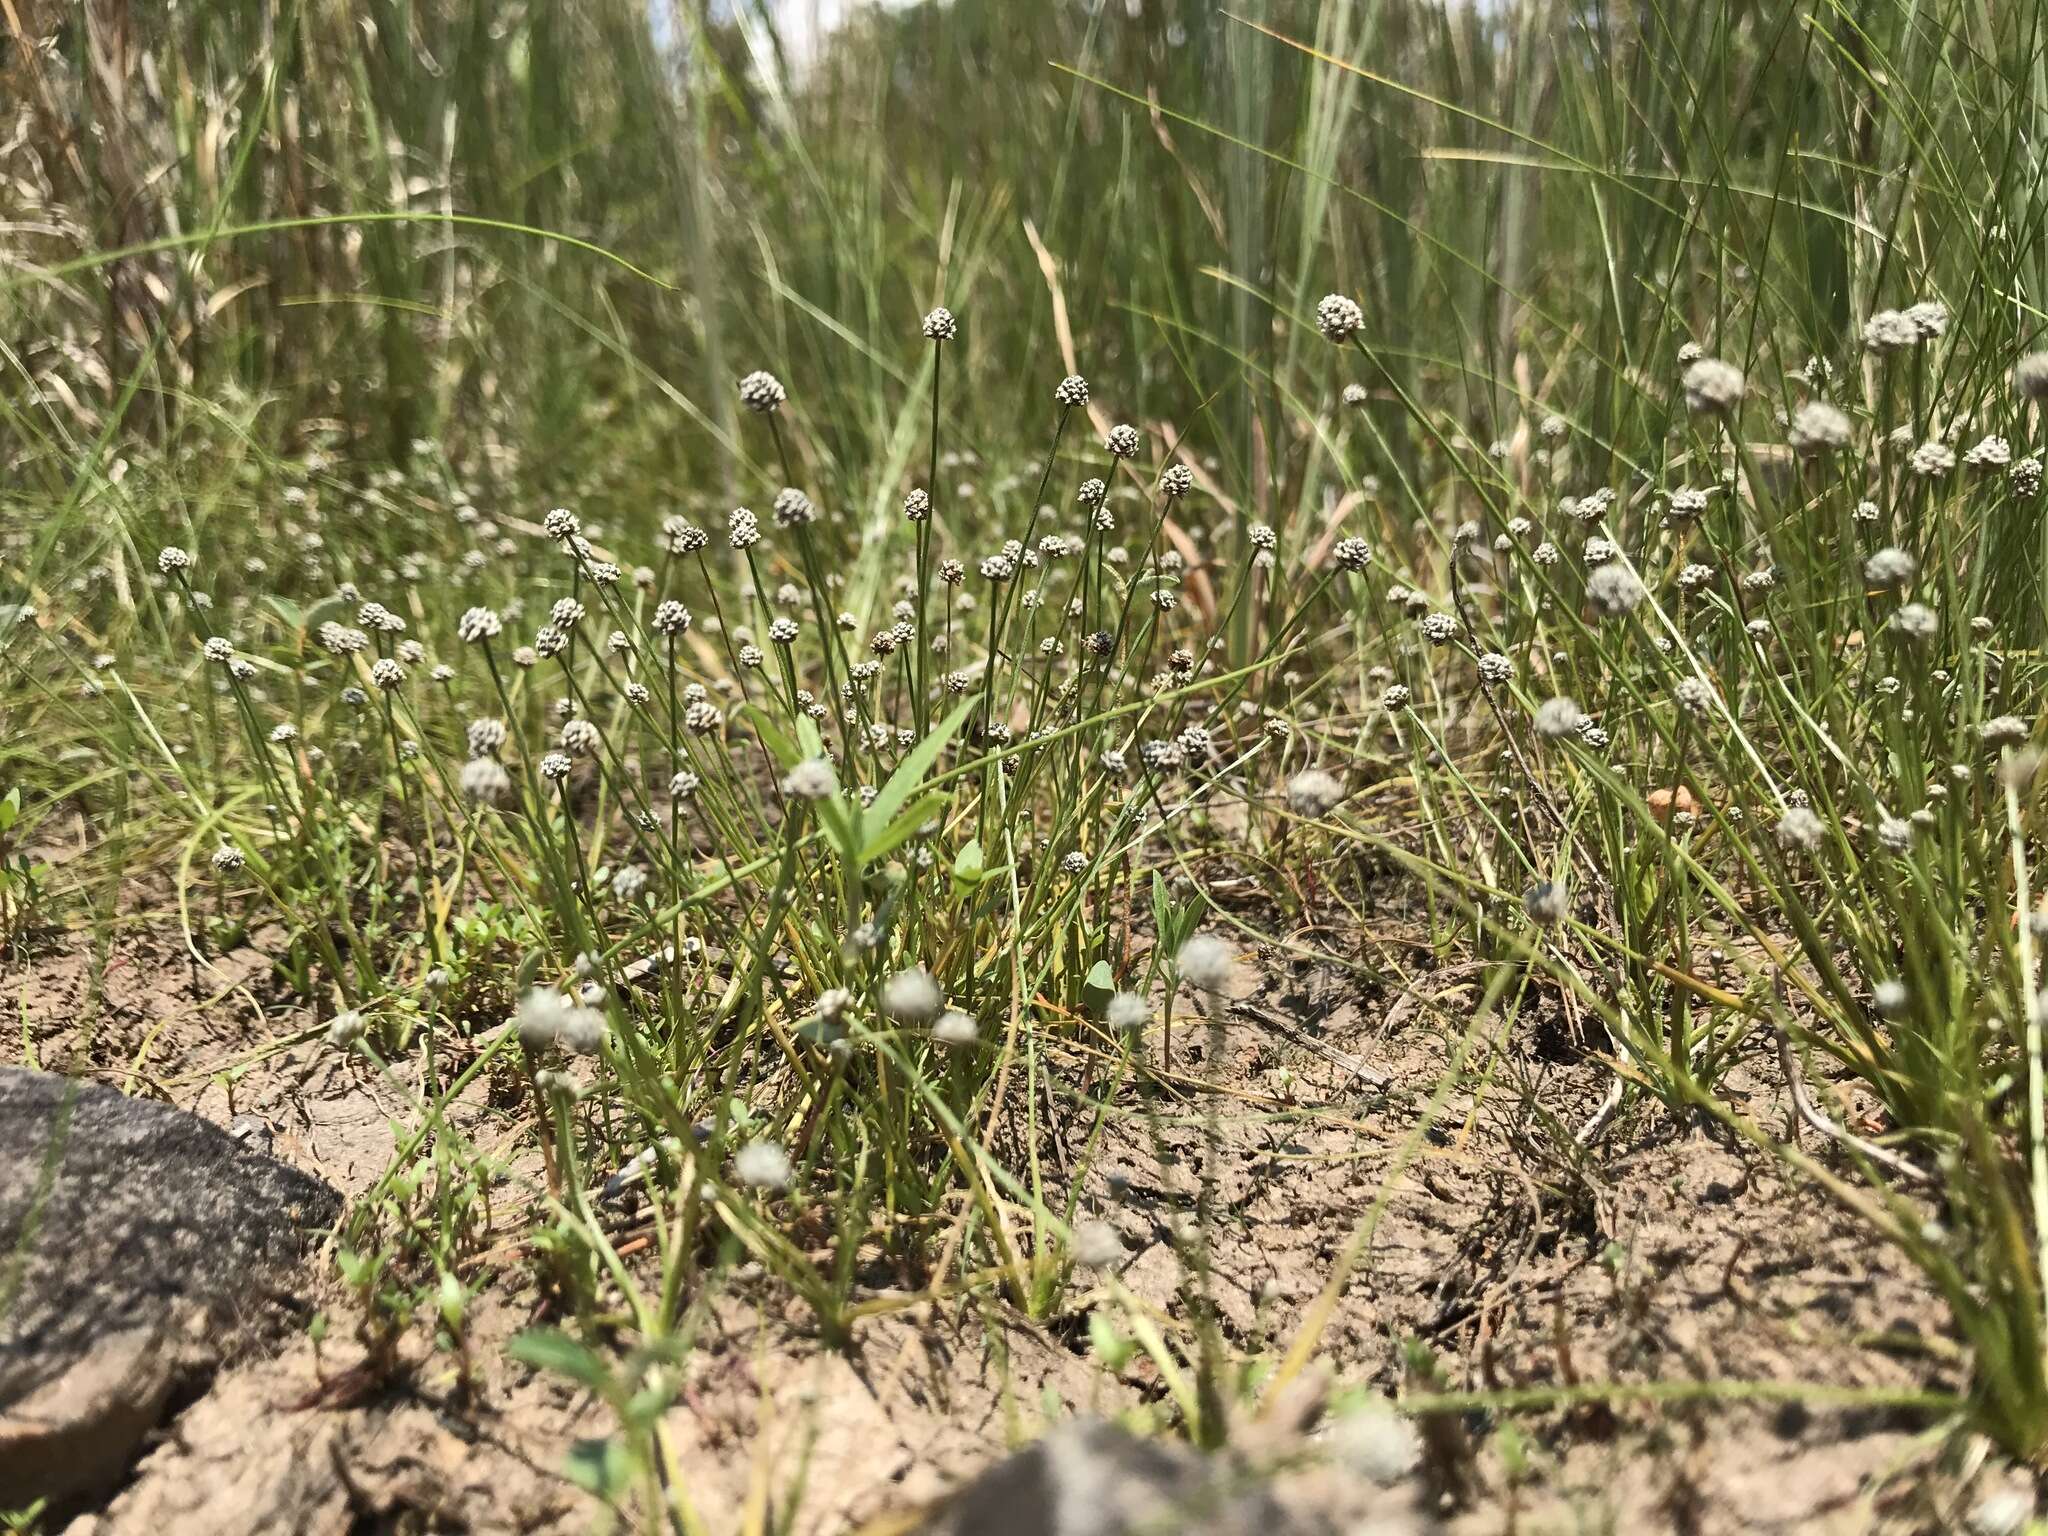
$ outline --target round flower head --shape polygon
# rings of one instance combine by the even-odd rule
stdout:
[[[760,413],[772,412],[786,402],[788,392],[775,376],[765,371],[758,370],[748,374],[738,382],[738,392],[741,402],[747,409]]]
[[[240,849],[230,844],[223,844],[216,848],[211,856],[212,865],[218,872],[227,873],[241,869],[245,863],[245,857]]]
[[[1235,958],[1231,944],[1217,935],[1198,934],[1189,939],[1181,948],[1176,958],[1176,964],[1181,980],[1196,991],[1221,992],[1229,982]]]
[[[1071,408],[1085,405],[1089,398],[1089,389],[1085,378],[1076,374],[1066,376],[1055,389],[1055,399],[1058,404]]]
[[[1176,464],[1167,468],[1160,477],[1160,490],[1167,498],[1176,499],[1186,496],[1193,487],[1194,479],[1192,471],[1185,465]]]
[[[1600,565],[1588,578],[1586,585],[1586,598],[1597,613],[1606,618],[1618,618],[1630,613],[1645,597],[1645,588],[1635,573],[1619,562]]]
[[[1852,428],[1849,418],[1836,407],[1824,401],[1810,400],[1800,406],[1793,415],[1789,430],[1789,441],[1795,452],[1808,457],[1819,456],[1845,448],[1851,439]]]
[[[567,754],[557,751],[551,751],[543,756],[539,764],[539,771],[542,777],[551,782],[560,782],[566,780],[572,770],[572,762]]]
[[[1533,729],[1539,737],[1552,740],[1563,739],[1579,733],[1587,719],[1574,700],[1568,696],[1558,695],[1544,701],[1536,710],[1533,720]]]
[[[1381,707],[1390,714],[1398,713],[1408,708],[1412,700],[1411,690],[1405,685],[1396,683],[1386,688],[1380,698]]]
[[[1809,807],[1793,806],[1784,813],[1773,830],[1778,846],[1788,851],[1812,853],[1819,849],[1824,839],[1825,827],[1820,819]]]
[[[817,520],[817,509],[806,494],[794,487],[785,487],[776,494],[772,509],[774,520],[778,527],[789,527],[809,525]]]
[[[1532,886],[1524,894],[1523,903],[1526,915],[1539,927],[1548,928],[1554,927],[1568,915],[1569,906],[1565,888],[1561,882],[1543,881]]]
[[[1721,359],[1702,357],[1689,365],[1680,379],[1689,409],[1696,413],[1727,413],[1739,404],[1745,388],[1745,377],[1741,370]]]
[[[2009,714],[1996,717],[1983,723],[1979,729],[1980,738],[1987,749],[1995,751],[2024,744],[2032,734],[2028,722],[2019,716]]]
[[[213,636],[206,639],[202,648],[203,653],[207,660],[219,664],[226,664],[234,658],[234,647],[226,638],[218,636]]]
[[[1121,1263],[1128,1254],[1121,1237],[1109,1223],[1096,1219],[1076,1222],[1071,1233],[1070,1253],[1075,1264],[1085,1268],[1108,1270]]]
[[[1938,301],[1922,301],[1909,307],[1904,314],[1922,340],[1932,340],[1941,337],[1946,331],[1949,320],[1949,312],[1946,305]]]
[[[391,658],[381,658],[372,665],[371,672],[372,681],[381,689],[388,691],[397,689],[403,683],[405,675],[404,669],[399,662]]]
[[[914,488],[903,498],[902,509],[906,519],[912,522],[923,522],[930,519],[932,511],[932,502],[929,493],[921,488]]]
[[[195,564],[192,555],[181,547],[172,545],[161,547],[157,557],[157,563],[160,573],[168,575],[189,570]]]
[[[679,601],[670,599],[663,601],[657,605],[651,620],[652,626],[656,632],[665,636],[674,636],[686,632],[693,622],[691,612]]]
[[[815,758],[800,762],[790,769],[781,782],[781,787],[784,793],[795,798],[815,801],[825,799],[837,792],[838,784],[832,764],[824,758]]]
[[[1370,547],[1364,539],[1354,536],[1349,536],[1338,541],[1332,549],[1332,557],[1340,568],[1347,571],[1356,572],[1364,570],[1370,562],[1371,554]]]
[[[758,519],[751,509],[742,507],[734,509],[728,516],[728,542],[734,550],[745,550],[758,543],[760,536]]]
[[[782,1147],[770,1141],[756,1140],[740,1148],[733,1158],[733,1174],[736,1181],[743,1186],[757,1190],[778,1192],[790,1188],[794,1178],[794,1169],[790,1159]]]
[[[1124,1034],[1132,1034],[1143,1030],[1153,1018],[1153,1009],[1143,996],[1129,991],[1119,991],[1112,995],[1105,1009],[1105,1021],[1111,1029]]]
[[[1320,334],[1331,343],[1343,343],[1363,327],[1365,319],[1362,309],[1354,300],[1341,294],[1331,293],[1322,298],[1317,305],[1316,322]]]
[[[1917,566],[1914,557],[1903,549],[1889,546],[1874,552],[1865,562],[1864,575],[1867,584],[1876,588],[1892,589],[1904,586],[1916,574]]]
[[[1890,627],[1906,638],[1914,640],[1932,639],[1939,632],[1939,619],[1932,609],[1922,603],[1910,602],[1901,606],[1890,618]]]
[[[1341,392],[1341,399],[1345,405],[1355,408],[1362,408],[1368,403],[1370,396],[1364,385],[1354,382],[1346,384]]]
[[[334,1016],[325,1033],[326,1043],[335,1048],[345,1050],[363,1038],[367,1031],[367,1022],[358,1010],[347,1010]]]
[[[513,787],[510,774],[501,761],[493,756],[478,756],[466,762],[459,776],[458,785],[465,798],[479,804],[492,805],[500,803]]]
[[[1111,428],[1105,440],[1105,448],[1114,458],[1127,459],[1137,455],[1141,445],[1140,434],[1127,424],[1117,424]]]
[[[2015,391],[2022,400],[2035,403],[2048,402],[2048,351],[2038,351],[2025,356],[2014,366],[2013,385]]]
[[[600,1008],[579,1003],[566,1008],[562,1016],[557,1037],[566,1052],[578,1055],[595,1055],[599,1053],[608,1031],[606,1015]]]
[[[962,1049],[973,1046],[978,1038],[978,1027],[972,1017],[958,1010],[948,1010],[941,1014],[932,1027],[931,1033],[934,1043],[956,1049]]]
[[[531,987],[522,997],[516,1007],[512,1022],[519,1043],[529,1053],[540,1054],[551,1048],[561,1038],[574,1004],[558,989],[547,984]]]
[[[924,316],[921,329],[924,336],[936,342],[952,341],[957,336],[958,324],[955,314],[943,306],[933,309]]]
[[[1914,448],[1909,458],[1909,467],[1914,473],[1927,478],[1940,478],[1949,473],[1956,465],[1956,454],[1948,444],[1933,439]]]
[[[937,981],[923,967],[911,967],[896,972],[885,981],[881,990],[880,1008],[884,1016],[898,1023],[915,1024],[926,1022],[938,1013],[943,1003],[943,996]]]
[[[1290,808],[1298,815],[1312,819],[1325,815],[1343,799],[1342,784],[1331,774],[1321,769],[1307,769],[1293,776],[1288,782],[1286,792]]]
[[[2009,440],[1992,433],[1982,438],[1964,453],[1962,461],[1966,467],[1982,470],[2003,468],[2011,463],[2012,452]]]

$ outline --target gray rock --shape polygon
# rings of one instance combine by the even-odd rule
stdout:
[[[341,1199],[328,1184],[252,1150],[210,1122],[158,1103],[129,1098],[101,1085],[12,1068],[0,1070],[0,1508],[20,1507],[42,1497],[59,1507],[115,1482],[176,1395],[201,1383],[289,1285],[307,1235],[336,1219]]]
[[[1268,1456],[1204,1455],[1179,1442],[1143,1439],[1096,1420],[1062,1425],[1035,1444],[993,1465],[943,1502],[920,1527],[920,1536],[1232,1536],[1429,1536],[1438,1529],[1413,1486],[1396,1488],[1359,1477],[1337,1462],[1313,1456],[1303,1444]]]

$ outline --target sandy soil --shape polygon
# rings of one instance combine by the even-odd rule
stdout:
[[[1130,1256],[1116,1283],[1184,1338],[1203,1301],[1181,1256],[1205,1176],[1217,1189],[1209,1298],[1233,1351],[1274,1358],[1291,1342],[1349,1238],[1385,1194],[1363,1258],[1328,1321],[1320,1353],[1341,1388],[1391,1395],[1427,1389],[1408,1353],[1424,1346],[1440,1389],[1486,1391],[1592,1383],[1795,1382],[1834,1388],[1958,1389],[1964,1373],[1938,1304],[1904,1262],[1770,1163],[1651,1111],[1624,1116],[1591,1155],[1572,1152],[1569,1133],[1601,1097],[1607,1069],[1536,1015],[1475,1041],[1466,1069],[1428,1112],[1456,1045],[1445,1022],[1474,994],[1475,976],[1431,972],[1425,998],[1380,996],[1340,971],[1266,960],[1223,1014],[1220,1057],[1198,1018],[1177,1024],[1168,1083],[1220,1085],[1122,1095],[1096,1150],[1081,1205],[1114,1224]],[[588,1530],[602,1512],[561,1473],[574,1444],[607,1431],[610,1415],[581,1391],[504,1359],[499,1346],[537,1314],[511,1200],[499,1208],[471,1342],[479,1376],[465,1398],[451,1355],[414,1343],[404,1380],[367,1396],[350,1388],[345,1299],[324,1276],[337,1326],[322,1353],[300,1335],[255,1343],[167,1428],[123,1490],[72,1528],[83,1533]],[[711,1530],[739,1529],[747,1510],[775,1509],[798,1532],[834,1532],[930,1500],[1057,1417],[1157,1408],[1164,1390],[1142,1356],[1113,1378],[1089,1354],[1086,1313],[1110,1288],[1078,1286],[1064,1315],[1031,1324],[987,1300],[903,1311],[866,1322],[851,1352],[821,1348],[799,1309],[741,1271],[714,1305],[669,1419],[681,1482]],[[1721,1399],[1587,1404],[1517,1418],[1525,1459],[1511,1467],[1493,1425],[1472,1413],[1431,1426],[1469,1493],[1442,1510],[1452,1531],[1940,1531],[1984,1494],[1997,1470],[1908,1410]],[[278,1155],[360,1196],[388,1165],[403,1096],[319,1047],[309,1014],[278,985],[265,950],[275,934],[198,965],[169,920],[129,922],[98,964],[84,935],[59,935],[0,974],[10,1058],[94,1076],[223,1121],[259,1116]],[[515,1146],[522,1109],[478,1093],[463,1126],[480,1147]],[[1730,1082],[1764,1124],[1784,1123],[1771,1061],[1741,1063]],[[1076,1105],[1064,1143],[1046,1148],[1050,1177],[1077,1163],[1087,1120]]]

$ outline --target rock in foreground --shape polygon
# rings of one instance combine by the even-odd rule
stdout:
[[[206,1379],[245,1326],[288,1284],[308,1235],[334,1220],[341,1201],[331,1186],[245,1146],[212,1123],[162,1104],[129,1098],[106,1087],[29,1070],[0,1069],[0,1508],[19,1508],[41,1497],[60,1507],[114,1483],[176,1395]]]

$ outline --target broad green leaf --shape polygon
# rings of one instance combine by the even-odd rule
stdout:
[[[860,853],[863,866],[872,864],[893,851],[917,832],[920,827],[943,810],[947,800],[943,794],[933,793],[914,802],[868,842]]]
[[[513,1337],[507,1346],[507,1354],[522,1363],[566,1377],[609,1399],[613,1386],[611,1374],[603,1358],[590,1348],[558,1329],[542,1328],[528,1330]]]
[[[950,739],[959,729],[979,701],[970,697],[912,748],[901,761],[868,809],[873,820],[886,825],[892,822],[900,808],[921,783]]]

